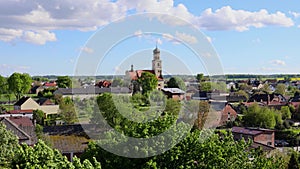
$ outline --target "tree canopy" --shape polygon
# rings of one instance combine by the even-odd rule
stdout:
[[[267,108],[269,107],[261,107],[257,104],[256,103],[250,106],[243,112],[244,116],[243,117],[243,121],[244,125],[251,127],[257,127],[268,128],[273,129],[276,125],[276,117],[278,114],[272,109]]]
[[[67,124],[74,124],[77,120],[77,116],[74,104],[72,100],[70,99],[72,98],[67,97],[65,98],[63,98],[59,105],[61,119]]]
[[[9,90],[14,93],[18,101],[20,99],[22,95],[28,93],[31,87],[32,80],[29,74],[13,73],[7,80],[9,86]]]
[[[280,94],[285,95],[286,91],[286,87],[285,84],[277,84],[275,91],[275,93],[276,93]]]
[[[178,88],[185,91],[186,90],[186,86],[183,80],[179,77],[171,77],[167,83],[168,88]]]
[[[101,169],[101,164],[94,159],[91,159],[92,163],[88,160],[84,160],[82,164],[78,158],[75,157],[73,163],[67,160],[66,156],[63,156],[58,150],[50,148],[50,147],[46,145],[43,141],[39,140],[33,147],[29,147],[28,145],[24,144],[22,144],[16,152],[16,155],[12,162],[12,167],[15,168],[31,169],[34,168],[43,168],[64,169],[89,169],[96,168]]]
[[[70,77],[68,76],[61,76],[57,77],[57,78],[56,82],[59,88],[71,88],[72,86],[72,81]]]
[[[142,88],[142,93],[145,94],[150,94],[148,93],[155,89],[156,89],[157,85],[158,85],[158,81],[157,77],[153,74],[149,72],[144,72],[140,75],[142,76],[138,79],[138,81]]]
[[[4,167],[8,167],[13,159],[15,158],[15,152],[18,148],[18,140],[16,136],[14,134],[7,130],[5,125],[1,122],[0,123],[0,143],[1,147],[0,152],[0,168]]]

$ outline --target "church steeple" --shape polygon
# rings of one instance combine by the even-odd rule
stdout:
[[[162,66],[161,62],[162,63],[160,59],[160,51],[157,46],[157,45],[156,43],[156,47],[153,51],[153,55],[152,66],[152,70],[156,73],[154,74],[158,77],[162,77]]]

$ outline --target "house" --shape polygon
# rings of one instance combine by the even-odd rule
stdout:
[[[103,87],[108,88],[111,86],[111,82],[107,80],[102,80],[104,81],[100,81],[94,85],[97,86],[101,88],[105,88]]]
[[[8,117],[0,118],[0,122],[1,122],[6,126],[7,130],[11,131],[12,133],[16,135],[19,141],[19,143],[24,143],[31,146],[32,145],[34,145],[37,141],[36,135],[35,132],[35,128],[33,124],[31,119],[28,117],[22,117],[18,116],[20,117]]]
[[[274,93],[270,94],[266,93],[256,93],[249,98],[248,102],[259,102],[269,107],[280,110],[282,106],[284,106],[288,105],[288,101],[287,100],[283,95]]]
[[[236,93],[232,93],[228,96],[226,96],[226,99],[228,103],[236,103],[243,102],[247,101],[247,100],[246,96],[237,94]]]
[[[57,149],[71,161],[75,155],[78,157],[83,153],[88,146],[89,140],[90,142],[93,136],[91,133],[97,133],[97,137],[100,131],[101,132],[108,131],[103,129],[92,124],[74,124],[74,125],[52,126],[44,126],[43,131],[44,132],[45,136],[50,142],[53,146],[53,148]]]
[[[196,91],[193,95],[192,93],[191,99],[194,100],[209,100],[207,92],[203,92],[198,90],[199,91]]]
[[[168,97],[166,98],[171,98],[177,100],[184,100],[185,98],[185,92],[182,90],[178,88],[162,88],[161,91]]]
[[[164,88],[164,82],[162,74],[162,62],[160,59],[160,50],[156,47],[153,51],[152,69],[153,70],[135,70],[133,69],[133,65],[131,65],[131,69],[125,72],[126,77],[133,83],[133,82],[138,80],[141,76],[143,72],[148,72],[153,74],[157,77],[158,83],[157,89],[161,89]]]
[[[220,124],[221,126],[225,125],[229,122],[235,121],[235,120],[237,117],[237,113],[235,109],[233,108],[231,104],[226,104],[224,108],[222,109],[221,113],[221,117]]]
[[[191,100],[193,95],[196,95],[194,94],[198,92],[199,94],[199,91],[196,87],[192,86],[188,86],[187,90],[186,91],[186,95],[185,93],[186,100]]]
[[[274,147],[275,145],[274,140],[275,142],[275,132],[274,130],[258,128],[238,127],[233,127],[232,129],[232,133],[235,140],[239,140],[243,138],[245,141],[250,140],[251,140],[255,143],[258,143],[267,146]]]
[[[44,87],[40,85],[36,85],[34,86],[30,89],[30,93],[35,94],[37,94],[43,91],[44,89]]]
[[[47,100],[47,99],[42,102],[41,98],[38,102],[37,102],[30,97],[22,97],[21,99],[14,104],[14,110],[42,110],[46,115],[46,116],[50,114],[57,114],[59,109],[59,105],[49,104],[50,100]],[[39,103],[44,103],[40,105]]]
[[[69,97],[73,99],[78,98],[82,100],[85,99],[98,96],[99,94],[106,93],[118,94],[131,95],[132,91],[129,88],[125,87],[112,87],[108,88],[104,87],[105,88],[93,87],[88,87],[86,88],[60,88],[56,90],[53,94],[56,95],[60,95],[63,97]]]
[[[297,110],[299,108],[300,102],[300,95],[297,95],[293,97],[289,100],[289,105],[295,106],[293,107]]]
[[[57,88],[57,86],[56,82],[52,81],[48,82],[45,82],[43,85],[44,90],[45,89],[52,88]]]

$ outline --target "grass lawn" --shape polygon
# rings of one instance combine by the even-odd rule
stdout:
[[[14,106],[12,105],[2,105],[6,110],[11,111],[9,110],[14,110]]]
[[[6,96],[5,98],[5,95],[1,95],[0,100],[0,102],[8,102],[9,100]],[[14,94],[11,94],[10,96],[10,101],[13,101],[11,102],[16,101],[16,98]],[[24,94],[27,96],[35,98],[37,97],[37,94]]]

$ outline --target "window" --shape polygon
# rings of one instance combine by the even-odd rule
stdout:
[[[268,147],[269,146],[272,146],[272,142],[267,142]]]

